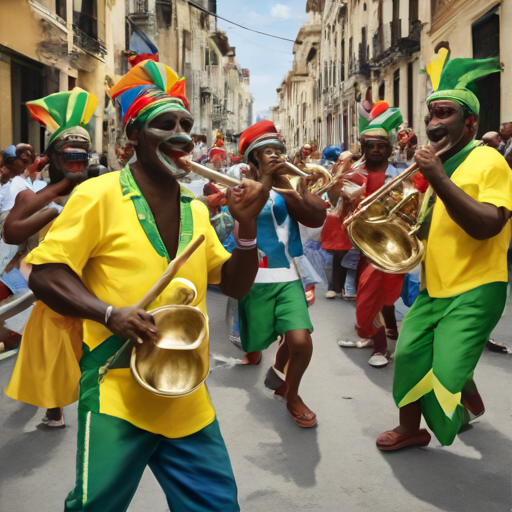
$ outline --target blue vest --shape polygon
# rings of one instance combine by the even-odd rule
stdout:
[[[300,235],[299,225],[294,219],[289,216],[284,198],[278,193],[272,190],[266,204],[260,213],[257,220],[257,232],[258,248],[267,256],[269,268],[289,268],[293,258],[304,255]]]

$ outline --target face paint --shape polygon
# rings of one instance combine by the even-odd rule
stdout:
[[[91,146],[89,134],[85,130],[78,127],[74,127],[63,133],[50,147],[47,151],[50,161],[50,165],[49,170],[51,182],[56,183],[60,181],[65,177],[73,181],[78,182],[85,180],[87,177],[87,170],[89,163],[89,153]]]
[[[188,112],[172,110],[160,114],[147,125],[142,128],[141,139],[137,147],[137,155],[147,164],[148,168],[154,166],[178,179],[183,177],[190,171],[182,168],[179,160],[189,155],[194,147],[194,142],[189,134],[193,125],[193,120]]]

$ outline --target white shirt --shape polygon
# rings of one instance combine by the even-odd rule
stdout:
[[[46,183],[41,180],[36,180],[33,182],[20,176],[16,176],[7,184],[0,189],[1,201],[0,212],[9,211],[13,208],[17,195],[24,190],[31,190],[35,193],[45,187]],[[8,188],[7,185],[11,185]]]

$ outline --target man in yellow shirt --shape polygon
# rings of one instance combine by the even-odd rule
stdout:
[[[420,427],[421,414],[442,445],[451,445],[462,424],[484,413],[484,405],[473,380],[473,373],[489,335],[499,321],[505,306],[507,283],[507,251],[510,238],[510,221],[512,206],[512,174],[505,160],[497,151],[474,140],[480,106],[475,94],[474,81],[500,69],[499,59],[447,59],[441,75],[438,89],[427,100],[429,112],[426,121],[428,138],[435,144],[447,136],[452,146],[440,159],[431,146],[420,148],[415,155],[420,170],[437,196],[424,259],[424,288],[404,319],[396,351],[393,393],[396,404],[400,409],[400,425],[393,430],[381,434],[377,440],[377,447],[382,450],[394,450],[413,445],[427,446],[432,436]]]
[[[239,512],[236,487],[229,459],[205,385],[188,395],[177,398],[164,397],[147,391],[132,378],[129,368],[129,350],[125,350],[105,375],[100,368],[130,339],[134,344],[153,342],[159,335],[151,314],[130,305],[137,303],[160,277],[172,259],[183,250],[193,237],[203,234],[206,240],[181,268],[176,276],[190,280],[198,291],[193,305],[206,313],[206,288],[208,283],[217,283],[225,294],[240,299],[249,291],[257,272],[256,219],[269,195],[259,183],[247,181],[230,192],[228,204],[231,214],[239,223],[237,247],[231,256],[223,248],[210,224],[207,208],[179,185],[177,179],[186,173],[175,163],[194,148],[190,133],[193,123],[184,93],[184,81],[165,65],[146,60],[133,67],[109,92],[120,107],[127,138],[135,145],[137,161],[120,172],[111,173],[84,183],[77,188],[45,239],[27,260],[34,266],[28,283],[38,297],[59,314],[84,319],[84,342],[81,372],[76,486],[66,499],[65,511],[123,512],[127,510],[145,468],[149,464],[165,493],[172,512]],[[170,291],[166,289],[152,306],[167,304]]]

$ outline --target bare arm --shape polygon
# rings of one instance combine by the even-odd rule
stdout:
[[[15,203],[5,220],[3,227],[3,238],[6,243],[14,245],[18,245],[23,243],[31,236],[39,231],[58,216],[58,211],[54,208],[43,210],[46,206],[56,199],[71,192],[74,185],[65,179],[56,184],[50,185],[35,193],[30,190],[24,190],[17,195]]]
[[[42,300],[52,309],[61,315],[92,320],[105,326],[116,335],[125,340],[129,339],[135,343],[139,337],[145,340],[150,338],[157,339],[157,330],[152,316],[141,309],[137,309],[133,306],[121,308],[117,308],[113,310],[108,323],[104,322],[106,311],[109,305],[100,300],[91,293],[83,283],[79,277],[68,265],[53,263],[52,264],[34,265],[29,278],[29,286],[38,299]]]
[[[252,180],[243,180],[242,184],[243,188],[237,187],[228,193],[228,207],[233,217],[238,223],[238,235],[240,239],[250,240],[256,238],[257,234],[256,224],[258,215],[268,199],[268,192],[263,185]],[[254,282],[258,269],[259,263],[257,249],[243,250],[236,248],[229,259],[223,266],[220,287],[223,293],[238,300],[245,296],[250,290]]]
[[[425,178],[432,186],[437,195],[443,202],[451,218],[469,235],[478,240],[486,240],[499,234],[511,216],[511,212],[505,208],[486,203],[479,202],[468,195],[452,181],[448,177],[444,171],[441,160],[436,156],[431,147],[424,147],[417,151],[415,157]]]

